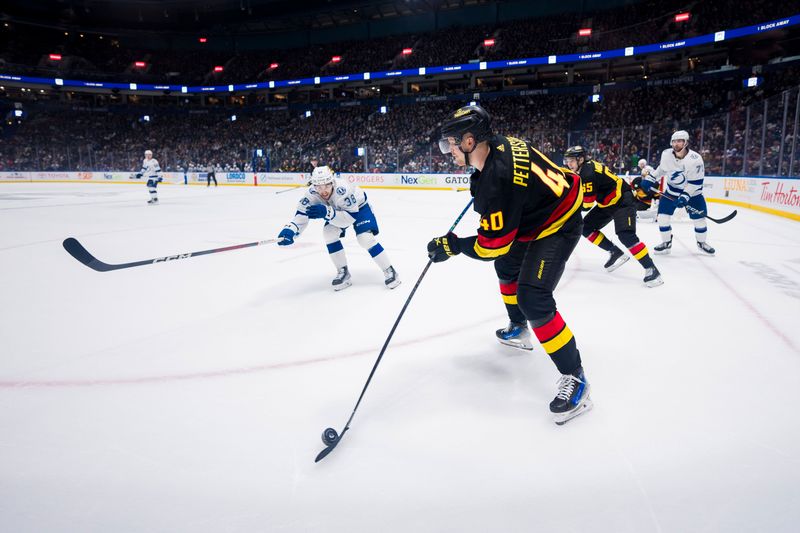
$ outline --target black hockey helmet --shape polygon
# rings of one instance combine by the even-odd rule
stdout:
[[[441,125],[438,144],[441,152],[444,154],[450,153],[450,146],[448,138],[454,138],[460,141],[465,133],[470,133],[474,136],[476,143],[487,140],[492,136],[491,125],[491,118],[488,112],[480,106],[476,104],[471,104],[460,108],[443,120]]]
[[[584,147],[580,145],[576,145],[568,148],[565,152],[564,155],[565,158],[569,157],[573,157],[577,159],[579,157],[587,158],[587,152]]]

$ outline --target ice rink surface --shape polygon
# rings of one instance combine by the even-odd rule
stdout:
[[[101,184],[3,184],[0,188],[0,339],[0,532],[480,532],[790,532],[800,522],[800,418],[795,400],[800,367],[800,230],[797,222],[744,209],[726,225],[709,224],[709,243],[717,248],[717,257],[700,257],[689,220],[675,222],[673,254],[654,257],[666,284],[650,290],[642,285],[643,269],[633,260],[610,275],[602,269],[606,254],[582,239],[555,294],[560,311],[578,340],[596,407],[562,427],[553,424],[547,406],[556,392],[557,371],[540,347],[529,354],[497,344],[493,332],[507,323],[492,265],[460,256],[430,268],[403,318],[346,437],[331,455],[315,465],[324,427],[343,427],[393,323],[427,261],[425,242],[445,232],[468,201],[468,193],[367,190],[381,229],[379,238],[405,283],[392,292],[384,288],[382,274],[349,231],[345,241],[354,286],[336,294],[329,286],[335,270],[327,257],[318,221],[291,247],[264,246],[100,274],[75,261],[60,246],[65,237],[75,236],[99,259],[113,264],[272,238],[293,215],[300,191],[277,194],[274,188],[161,186],[159,206],[148,206],[145,186]],[[639,223],[639,235],[650,248],[660,241],[655,223]],[[477,218],[470,212],[455,232],[473,235]],[[711,203],[709,213],[720,218],[733,208]]]

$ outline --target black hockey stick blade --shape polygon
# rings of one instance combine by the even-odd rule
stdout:
[[[317,463],[323,459],[329,454],[331,453],[341,440],[346,432],[349,430],[349,426],[346,426],[333,442],[329,444],[317,455],[315,459],[315,463]]]
[[[728,215],[720,219],[716,219],[707,215],[705,217],[714,222],[720,224],[727,222],[734,218],[737,214],[737,210],[735,210]]]
[[[113,270],[114,267],[96,259],[77,239],[70,237],[65,239],[62,244],[65,250],[74,258],[81,263],[97,271],[103,272]]]
[[[324,448],[316,457],[315,460],[315,464],[323,459],[335,448],[339,441],[337,441],[337,442]]]

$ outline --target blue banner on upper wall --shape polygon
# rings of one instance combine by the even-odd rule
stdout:
[[[366,81],[393,78],[399,79],[488,70],[498,70],[530,66],[560,64],[604,60],[622,57],[664,52],[745,37],[781,28],[797,25],[800,21],[800,15],[795,15],[790,17],[730,30],[724,30],[709,34],[676,41],[628,47],[612,50],[509,60],[478,62],[456,65],[423,67],[379,72],[367,72],[350,74],[253,83],[204,86],[195,86],[85,81],[54,78],[45,78],[0,74],[0,80],[37,85],[72,87],[116,89],[130,91],[166,91],[180,93],[220,93],[300,86],[309,86],[358,81]]]

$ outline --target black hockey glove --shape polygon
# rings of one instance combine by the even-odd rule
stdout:
[[[455,255],[461,253],[459,242],[459,238],[454,233],[450,232],[445,236],[434,238],[427,245],[428,255],[431,260],[436,263],[444,261]]]

